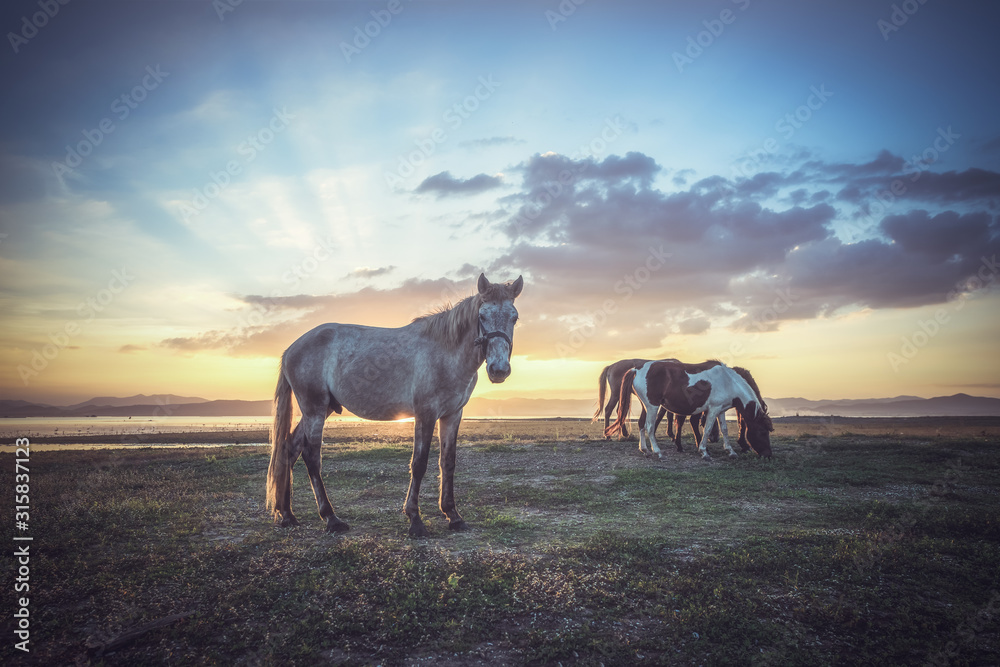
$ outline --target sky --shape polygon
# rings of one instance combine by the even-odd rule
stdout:
[[[496,2],[188,0],[13,0],[0,9],[2,94],[0,125],[0,398],[68,405],[98,395],[169,393],[213,399],[262,400],[272,395],[280,354],[297,337],[324,321],[396,326],[472,294],[481,271],[494,283],[524,277],[510,378],[497,386],[480,377],[477,397],[594,398],[600,368],[620,358],[716,359],[751,369],[765,396],[821,399],[968,394],[1000,397],[998,254],[1000,250],[1000,7],[980,2],[929,0],[900,2],[719,0],[708,2]]]

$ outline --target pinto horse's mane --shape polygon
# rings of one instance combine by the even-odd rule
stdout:
[[[750,372],[744,368],[735,366],[731,369],[742,377],[747,383],[753,391],[757,398],[760,408],[758,412],[759,418],[763,424],[769,431],[773,431],[773,423],[768,413],[768,409],[757,384]]]
[[[479,310],[484,303],[497,302],[514,298],[510,284],[492,282],[485,291],[465,298],[453,305],[447,305],[436,311],[414,318],[413,323],[420,324],[422,332],[440,343],[458,347],[469,330],[477,327]]]

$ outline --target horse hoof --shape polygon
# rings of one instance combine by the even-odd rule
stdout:
[[[462,532],[472,530],[465,520],[460,520],[458,521],[449,523],[449,529]]]
[[[289,514],[289,515],[283,518],[280,523],[281,527],[291,527],[300,525],[299,521],[293,515]]]
[[[424,539],[429,537],[429,533],[422,522],[411,523],[408,533],[409,537],[413,539]]]
[[[739,454],[735,453],[737,452],[733,452],[729,454],[730,459],[731,458],[739,458]]]
[[[350,525],[337,518],[332,516],[327,523],[326,532],[332,534],[350,531]]]
[[[702,460],[706,462],[710,462],[713,460],[711,456],[709,454],[705,454],[702,456]]]

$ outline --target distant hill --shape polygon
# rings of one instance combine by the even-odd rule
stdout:
[[[140,394],[124,398],[116,397],[96,397],[83,402],[65,407],[71,410],[89,405],[96,406],[124,407],[138,405],[172,405],[202,403],[210,402],[206,399],[197,397],[187,397],[170,394],[162,394],[148,395]]]
[[[21,400],[0,400],[0,417],[162,416],[194,417],[205,416],[227,416],[242,417],[271,415],[272,401],[214,400],[167,395],[139,396],[125,398],[99,397],[83,403],[63,407],[32,403]],[[911,417],[934,416],[1000,416],[1000,399],[961,394],[925,399],[913,396],[868,399],[818,400],[798,398],[765,399],[773,416]],[[596,399],[540,399],[530,398],[491,399],[473,397],[463,412],[466,417],[489,418],[544,417],[590,417],[596,408]],[[129,404],[132,399],[140,403]]]
[[[886,399],[828,400],[814,401],[800,398],[778,399],[767,399],[771,414],[775,416],[801,415],[806,416],[823,416],[832,415],[852,417],[907,417],[930,416],[1000,416],[1000,398],[978,397],[960,393],[950,396],[926,399],[910,396],[902,396]]]
[[[75,417],[98,416],[170,416],[187,417],[210,416],[268,416],[271,412],[272,401],[268,400],[255,401],[227,400],[209,401],[205,399],[195,399],[200,402],[120,405],[86,403],[63,407],[45,406],[22,401],[0,400],[0,417]]]

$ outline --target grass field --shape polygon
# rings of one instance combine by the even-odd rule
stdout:
[[[262,502],[268,455],[265,447],[34,452],[31,456],[30,654],[13,650],[14,587],[8,584],[1,658],[45,664],[679,664],[712,665],[924,664],[985,665],[1000,663],[1000,439],[997,420],[778,421],[772,461],[726,458],[721,445],[709,445],[715,462],[701,462],[687,432],[685,453],[666,448],[663,463],[642,458],[635,442],[605,442],[596,424],[564,420],[463,423],[456,476],[457,503],[474,530],[452,534],[436,506],[436,471],[425,481],[421,504],[432,538],[409,541],[401,510],[407,483],[412,424],[379,424],[328,430],[323,472],[338,515],[353,527],[341,537],[324,534],[302,461],[296,467],[293,503],[302,528],[274,528]],[[4,453],[0,497],[14,498],[13,455]],[[5,581],[15,580],[15,558],[0,559]]]

